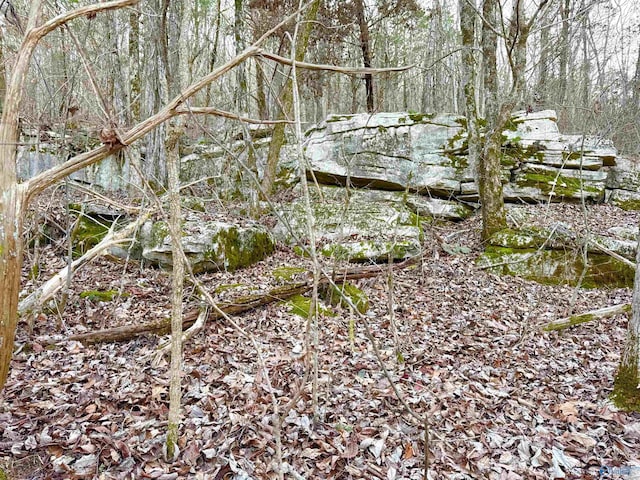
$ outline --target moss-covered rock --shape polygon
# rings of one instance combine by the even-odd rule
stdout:
[[[204,221],[195,215],[191,215],[182,224],[182,246],[194,272],[225,270],[231,271],[254,264],[273,252],[274,248],[274,242],[269,232],[261,226],[256,224],[250,224],[243,226],[217,221]],[[143,257],[157,264],[168,267],[172,265],[171,241],[167,224],[163,221],[146,223],[141,230],[140,240],[143,250]]]
[[[640,191],[632,191],[620,189],[614,189],[611,194],[608,202],[624,210],[631,211],[640,210]]]
[[[74,256],[81,256],[101,241],[106,236],[111,226],[112,222],[102,219],[95,218],[85,215],[81,215],[77,220],[77,224],[72,233],[72,240]]]
[[[517,199],[536,202],[543,201],[578,201],[583,198],[593,202],[603,202],[605,195],[605,188],[606,172],[596,172],[559,169],[543,165],[535,165],[527,164],[513,173],[512,181],[504,187],[505,199]]]
[[[318,190],[312,186],[311,191],[313,213],[317,238],[320,243],[318,249],[321,254],[329,257],[357,262],[366,261],[387,261],[390,253],[394,259],[402,259],[419,253],[423,236],[420,217],[411,212],[405,205],[405,194],[401,192],[387,192],[363,190],[349,190],[337,187],[322,187]],[[300,199],[280,206],[279,211],[280,220],[274,230],[274,236],[285,243],[294,243],[298,240],[308,241],[307,219],[304,201]]]
[[[274,269],[272,273],[275,280],[281,282],[290,282],[292,281],[301,275],[307,273],[308,271],[306,268],[289,266],[281,266]]]
[[[518,276],[545,284],[565,284],[587,288],[629,288],[633,286],[634,274],[634,269],[627,264],[604,254],[589,254],[586,266],[581,252],[574,250],[543,250],[532,248],[512,248],[492,246],[488,246],[479,257],[477,261],[478,266],[490,272],[497,274]],[[578,286],[584,269],[584,277]]]
[[[110,302],[114,300],[120,293],[116,290],[88,290],[80,293],[80,298],[86,299],[95,302]],[[126,297],[130,294],[124,292],[119,296]]]

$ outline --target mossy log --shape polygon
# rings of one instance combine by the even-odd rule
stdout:
[[[303,294],[311,290],[314,282],[310,279],[303,282],[292,283],[274,288],[265,293],[241,297],[236,299],[232,302],[228,302],[217,304],[221,311],[228,315],[240,314],[274,302],[286,300],[296,295]],[[170,332],[170,317],[140,324],[117,327],[79,334],[71,335],[68,339],[90,344],[110,342],[128,341],[140,335],[149,333],[158,334],[164,334]],[[332,277],[332,281],[338,285],[347,281],[373,277],[385,273],[380,266],[368,266],[364,267],[347,269],[336,272]],[[194,307],[185,312],[183,319],[183,328],[187,328],[193,324],[198,317],[200,310]],[[397,264],[393,268],[405,268],[417,262],[420,257],[414,257]],[[215,320],[221,318],[222,314],[213,310],[209,314],[208,319]],[[331,281],[327,278],[322,278],[319,286],[328,286]]]
[[[551,322],[544,326],[543,330],[550,331],[560,330],[578,325],[589,322],[593,320],[606,318],[621,313],[629,313],[631,310],[631,304],[629,303],[622,304],[603,308],[567,317]]]

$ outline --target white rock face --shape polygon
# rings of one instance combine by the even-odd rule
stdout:
[[[422,115],[399,112],[390,113],[332,116],[308,132],[305,149],[310,169],[319,181],[323,183],[393,190],[406,190],[448,200],[478,201],[478,189],[474,177],[476,166],[470,164],[467,155],[465,119],[452,114]],[[552,109],[533,113],[515,112],[508,130],[504,132],[503,180],[506,200],[520,202],[577,201],[583,198],[593,202],[603,202],[610,194],[607,189],[639,190],[640,182],[638,173],[628,173],[627,167],[619,167],[616,171],[617,152],[610,141],[599,137],[561,134],[558,129],[556,113]]]

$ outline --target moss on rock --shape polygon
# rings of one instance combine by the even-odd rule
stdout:
[[[359,313],[366,313],[369,308],[369,300],[366,294],[356,286],[348,282],[344,282],[343,284],[330,285],[325,288],[322,293],[323,297],[329,304],[333,306],[350,307],[349,303],[350,301]]]
[[[98,219],[85,215],[81,215],[77,220],[77,224],[73,231],[72,236],[73,252],[76,257],[81,256],[100,242],[108,233],[112,223],[106,220]]]
[[[314,312],[311,312],[311,299],[302,295],[295,295],[284,303],[290,307],[291,313],[306,319],[313,315]],[[335,312],[325,306],[319,304],[317,305],[319,314],[329,316],[335,316]]]
[[[554,285],[565,284],[587,288],[632,288],[635,271],[625,263],[606,255],[600,254],[590,254],[586,266],[581,255],[578,251],[568,250],[540,250],[533,248],[515,248],[488,246],[478,259],[477,264],[493,273],[497,274],[518,276],[544,284]],[[582,282],[578,285],[583,269],[586,269]]]
[[[80,293],[80,298],[87,299],[91,301],[98,302],[110,302],[114,300],[120,293],[116,290],[88,290]],[[130,295],[124,291],[120,296],[124,297],[128,297]]]
[[[275,280],[280,281],[291,281],[297,276],[306,272],[307,272],[307,269],[300,267],[284,266],[275,268],[272,273]]]

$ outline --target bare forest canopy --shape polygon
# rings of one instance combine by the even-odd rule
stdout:
[[[102,129],[114,125],[123,130],[158,110],[161,100],[170,94],[167,81],[176,68],[165,69],[161,61],[165,55],[171,64],[178,55],[177,48],[186,48],[186,84],[229,60],[296,9],[298,1],[210,0],[171,3],[170,9],[178,9],[183,22],[162,24],[156,13],[164,7],[162,0],[151,0],[111,14],[82,17],[49,35],[36,51],[29,75],[25,105],[20,113],[25,130],[52,130],[57,133],[82,132],[97,139]],[[409,72],[383,74],[374,78],[348,77],[320,71],[301,71],[298,76],[302,122],[318,123],[332,113],[356,113],[368,110],[464,113],[463,75],[461,66],[458,3],[450,0],[372,0],[344,1],[326,0],[321,2],[304,57],[308,63],[382,68],[403,65],[415,65]],[[639,11],[637,2],[612,3],[593,0],[552,0],[532,28],[526,51],[525,85],[518,108],[552,109],[558,112],[561,132],[597,134],[612,139],[622,154],[638,153],[640,139],[637,124],[640,96]],[[258,56],[194,96],[190,106],[209,106],[257,119],[277,119],[289,67]],[[8,74],[28,15],[29,2],[14,0],[15,16],[8,15],[1,42],[4,74]],[[292,24],[280,29],[264,43],[264,50],[290,58],[294,28]],[[192,118],[187,120],[188,132],[195,138],[220,137],[221,120]],[[505,86],[509,83],[508,44],[498,42],[498,81]],[[90,2],[62,0],[45,5],[47,17]],[[158,154],[152,133],[147,140],[149,150]],[[149,174],[164,175],[162,168],[149,167]],[[162,32],[167,34],[166,48],[158,40]],[[528,9],[538,2],[523,2]]]

